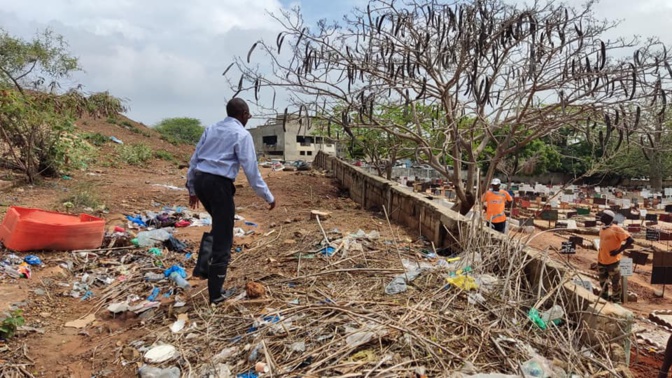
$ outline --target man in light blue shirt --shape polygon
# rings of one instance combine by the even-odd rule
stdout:
[[[212,252],[207,277],[210,303],[216,304],[224,300],[222,289],[226,276],[232,247],[235,210],[234,198],[235,190],[234,182],[241,166],[253,190],[270,205],[269,210],[273,209],[276,205],[275,199],[263,179],[259,171],[252,137],[244,127],[251,117],[248,106],[244,100],[235,97],[227,103],[226,109],[228,117],[206,128],[197,145],[189,166],[186,185],[189,192],[189,203],[192,208],[197,208],[200,201],[212,218]]]

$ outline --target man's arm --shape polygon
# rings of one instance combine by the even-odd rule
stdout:
[[[253,141],[251,136],[247,131],[235,147],[235,151],[239,161],[247,178],[248,182],[258,196],[264,199],[268,203],[272,205],[275,203],[275,199],[261,175],[258,166]]]
[[[194,189],[194,181],[196,169],[195,169],[198,161],[198,157],[199,151],[204,142],[206,138],[207,128],[203,133],[197,144],[194,152],[190,160],[189,166],[187,174],[186,188],[188,189],[190,197],[194,197],[196,195]]]
[[[628,248],[634,244],[634,240],[629,234],[625,234],[628,236],[625,240],[625,242],[620,248],[610,252],[610,256],[615,256],[621,253]]]

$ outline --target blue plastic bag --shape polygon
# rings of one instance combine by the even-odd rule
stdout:
[[[173,272],[177,272],[182,278],[186,278],[187,276],[186,270],[182,267],[178,265],[174,265],[164,271],[164,276],[169,277]]]
[[[37,265],[41,265],[42,263],[41,259],[38,257],[34,255],[29,255],[24,258],[24,261],[30,265],[34,266]]]

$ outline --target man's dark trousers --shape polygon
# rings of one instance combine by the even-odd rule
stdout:
[[[199,200],[212,218],[212,230],[213,242],[211,259],[208,274],[208,291],[211,304],[222,297],[222,288],[225,280],[233,242],[233,232],[235,212],[235,206],[234,202],[235,188],[234,181],[226,177],[200,172],[196,172],[194,184],[194,189]]]

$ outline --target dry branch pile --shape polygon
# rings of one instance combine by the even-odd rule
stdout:
[[[559,376],[619,376],[625,357],[614,356],[620,349],[606,338],[591,347],[580,342],[585,335],[586,329],[564,314],[559,325],[549,324],[544,331],[527,317],[531,307],[543,312],[555,304],[568,309],[557,281],[550,287],[534,289],[523,270],[530,258],[519,245],[494,241],[482,229],[466,228],[461,232],[465,240],[459,260],[436,256],[433,246],[422,239],[413,242],[390,226],[368,233],[346,234],[336,230],[326,231],[316,223],[310,223],[312,229],[294,232],[294,243],[279,242],[291,231],[279,229],[241,253],[234,254],[232,279],[229,284],[242,289],[245,282],[256,281],[265,287],[265,295],[257,299],[248,299],[244,290],[220,307],[210,308],[202,291],[189,298],[181,290],[141,313],[139,326],[147,329],[146,337],[119,348],[114,361],[123,364],[146,362],[146,352],[157,345],[168,344],[175,347],[175,353],[165,361],[151,364],[158,367],[178,366],[185,377],[225,376],[259,370],[266,376],[329,376],[356,377],[468,376],[478,373],[500,373],[520,375],[526,363],[535,357],[540,367]],[[110,319],[109,305],[135,295],[143,299],[155,287],[171,288],[170,281],[148,282],[142,278],[149,271],[156,271],[156,260],[166,267],[185,261],[182,254],[166,253],[160,258],[141,252],[118,249],[105,252],[73,254],[75,275],[87,272],[116,278],[115,283],[101,288],[92,308],[99,319]],[[392,295],[386,294],[386,290],[396,289],[392,281],[405,283],[408,290]],[[132,310],[113,315],[133,318]],[[280,243],[293,249],[278,253]],[[471,283],[479,286],[474,290],[466,290]],[[328,242],[333,248],[325,250]]]

